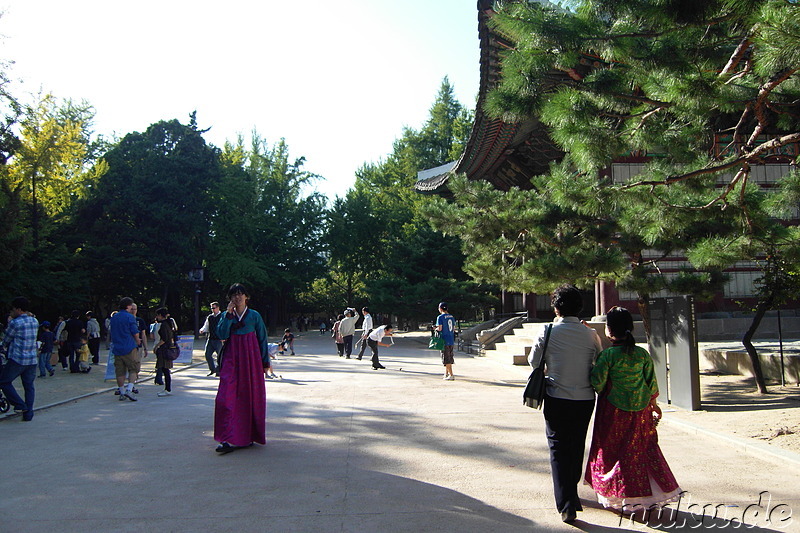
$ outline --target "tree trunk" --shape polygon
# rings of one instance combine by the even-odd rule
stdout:
[[[641,315],[646,335],[646,340],[649,341],[651,333],[651,325],[649,305],[649,295],[638,294],[638,304],[640,315]]]
[[[759,357],[757,352],[751,341],[761,322],[766,313],[771,307],[775,297],[773,292],[767,298],[759,302],[755,315],[748,330],[743,336],[742,343],[745,347],[749,355],[753,368],[753,372],[758,389],[760,393],[765,394],[768,392],[763,375]]]

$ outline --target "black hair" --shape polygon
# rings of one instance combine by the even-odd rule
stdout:
[[[119,309],[124,310],[129,306],[133,304],[134,303],[132,298],[128,297],[123,297],[119,302]]]
[[[236,294],[241,294],[245,295],[245,297],[249,298],[250,294],[244,285],[240,283],[235,283],[231,285],[228,291],[228,298],[230,298]]]
[[[21,296],[13,299],[11,303],[11,307],[15,309],[19,309],[25,312],[29,311],[29,300],[26,298]]]
[[[369,312],[369,308],[366,306],[365,306],[362,308],[362,312],[367,312],[367,313]]]
[[[168,310],[166,307],[161,307],[157,309],[156,308],[155,315],[157,316],[161,316],[167,319],[169,315]]]
[[[87,311],[85,314],[86,317],[90,319],[93,317],[93,313],[91,311]]]
[[[339,314],[337,317],[337,320],[341,320],[345,317],[344,316],[343,314]]]
[[[562,285],[553,292],[551,302],[553,308],[557,310],[561,316],[578,316],[583,308],[583,299],[578,289],[572,285]]]
[[[391,323],[389,323],[384,326],[384,330],[389,329],[393,329],[393,327]]]
[[[623,341],[627,352],[630,353],[635,346],[636,342],[632,332],[634,327],[632,315],[628,310],[622,307],[615,306],[607,312],[606,319],[607,328],[612,337],[618,342]]]
[[[76,309],[71,312],[71,318],[76,319],[80,317],[80,311]]]

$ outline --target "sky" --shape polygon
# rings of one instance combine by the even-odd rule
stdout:
[[[247,140],[254,129],[271,144],[285,137],[292,158],[306,157],[305,170],[324,176],[316,188],[328,197],[344,196],[355,180],[354,172],[365,163],[385,159],[404,127],[421,128],[444,77],[448,77],[461,104],[474,109],[479,80],[479,50],[476,0],[225,0],[140,0],[134,3],[103,0],[0,0],[0,60],[14,62],[6,70],[14,82],[9,91],[18,99],[29,103],[39,92],[50,93],[60,99],[86,100],[96,109],[95,132],[120,137],[132,131],[144,131],[151,123],[176,118],[185,124],[196,109],[199,128],[211,128],[203,137],[218,147],[242,134]]]

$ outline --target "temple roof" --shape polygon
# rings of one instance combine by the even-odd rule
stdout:
[[[425,194],[447,194],[446,183],[451,175],[465,173],[469,179],[488,181],[501,190],[507,190],[512,187],[530,188],[530,178],[547,171],[551,161],[562,159],[563,153],[550,139],[543,125],[535,117],[515,124],[491,117],[483,110],[487,94],[499,84],[501,75],[501,54],[513,47],[513,42],[489,26],[488,21],[494,14],[492,0],[478,0],[478,30],[480,42],[480,84],[474,124],[464,151],[459,159],[448,169],[435,173],[433,169],[419,173],[415,188],[419,192]],[[554,86],[572,81],[567,72],[552,72],[541,82]],[[542,0],[538,3],[554,6],[549,2]]]

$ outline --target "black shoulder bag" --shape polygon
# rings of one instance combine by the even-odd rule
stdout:
[[[550,335],[552,328],[552,324],[548,324],[546,332],[544,346],[542,351],[540,364],[534,368],[529,378],[523,394],[523,404],[528,407],[539,409],[542,407],[545,390],[545,377],[544,373],[545,357]]]

